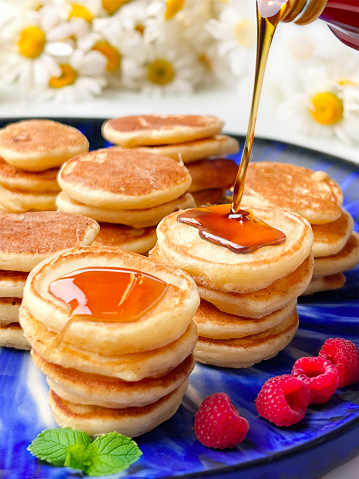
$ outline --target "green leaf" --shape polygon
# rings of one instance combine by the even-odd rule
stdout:
[[[92,458],[91,464],[85,471],[86,475],[93,476],[110,475],[125,469],[138,460],[142,454],[142,453],[135,441],[128,437],[116,432],[113,432],[96,438],[93,444],[97,446],[98,456]]]
[[[90,466],[93,458],[97,457],[98,454],[96,444],[92,443],[87,446],[83,444],[75,444],[68,447],[67,451],[67,455],[65,461],[64,466],[70,467],[74,469],[79,469],[86,472],[87,467]]]
[[[69,446],[77,444],[81,444],[86,447],[93,441],[86,433],[68,428],[61,429],[55,428],[57,429],[48,429],[41,432],[31,443],[28,448],[31,454],[42,460],[44,460],[56,466],[64,466]]]

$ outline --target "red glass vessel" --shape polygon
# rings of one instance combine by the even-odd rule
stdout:
[[[328,0],[326,5],[320,17],[320,19],[324,20],[335,35],[345,44],[359,51],[359,0]]]

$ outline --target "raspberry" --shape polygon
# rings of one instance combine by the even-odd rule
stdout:
[[[315,404],[322,404],[328,401],[334,393],[338,387],[339,379],[337,368],[329,361],[321,357],[302,357],[295,362],[291,372],[292,376],[296,377],[303,382],[310,392],[310,403]]]
[[[359,349],[351,341],[341,338],[330,338],[324,342],[318,356],[323,357],[333,363],[337,367],[339,378],[339,387],[347,386],[355,383],[359,381]]]
[[[297,423],[304,418],[310,399],[310,393],[303,382],[291,375],[285,374],[285,375],[273,377],[266,381],[259,393],[256,399],[256,406],[257,410],[260,415],[278,426],[283,426],[287,427]]]
[[[216,393],[209,396],[201,403],[195,416],[194,427],[195,434],[198,440],[205,446],[221,449],[228,448],[232,448],[244,439],[249,429],[248,421],[240,415],[236,408],[231,404],[231,400],[226,393]]]

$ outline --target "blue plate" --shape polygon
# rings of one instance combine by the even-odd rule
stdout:
[[[190,385],[180,408],[174,417],[151,432],[136,439],[143,452],[141,459],[127,470],[114,477],[120,477],[153,479],[178,477],[185,478],[201,477],[258,479],[264,477],[272,479],[291,478],[311,479],[322,475],[359,454],[359,397],[358,384],[338,390],[326,405],[310,407],[304,419],[298,424],[289,428],[278,428],[257,415],[254,401],[263,383],[272,376],[289,373],[295,360],[301,356],[316,355],[326,338],[339,336],[352,340],[358,347],[358,315],[359,267],[347,273],[347,284],[340,290],[299,299],[300,327],[290,345],[272,359],[245,370],[229,370],[197,364],[190,378]],[[46,380],[33,364],[28,353],[4,348],[0,352],[0,478],[5,479],[49,479],[77,477],[72,471],[46,465],[31,456],[25,449],[39,432],[55,425],[48,407]],[[359,174],[357,165],[319,153],[277,142],[255,139],[251,161],[268,160],[292,163],[318,170],[324,170],[341,185],[344,193],[344,206],[355,219],[355,229],[359,232]],[[199,404],[206,396],[218,391],[227,392],[242,415],[248,419],[250,426],[246,439],[234,449],[221,451],[204,447],[196,440],[193,430],[193,418]],[[100,134],[101,120],[59,119],[80,128],[88,136],[92,148],[107,146]],[[4,124],[16,119],[8,119]]]

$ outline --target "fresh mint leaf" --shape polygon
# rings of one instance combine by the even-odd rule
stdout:
[[[138,460],[142,454],[142,453],[135,441],[128,437],[118,433],[119,432],[112,432],[96,438],[93,444],[97,446],[98,456],[92,458],[91,464],[85,471],[86,475],[93,476],[110,475],[125,469]]]
[[[79,469],[85,472],[88,466],[90,466],[93,458],[97,457],[98,454],[96,444],[92,443],[86,446],[83,444],[74,444],[68,447],[65,461],[64,466],[70,467],[74,469]]]
[[[86,433],[68,428],[61,429],[58,428],[54,429],[48,429],[41,432],[32,442],[28,448],[31,454],[35,456],[39,459],[44,460],[56,466],[64,466],[69,446],[80,444],[84,445],[86,447],[92,443],[92,439]]]

